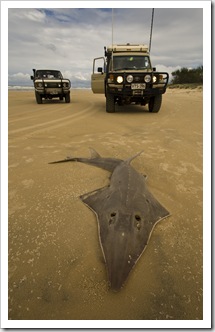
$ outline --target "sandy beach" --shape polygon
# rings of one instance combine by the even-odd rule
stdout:
[[[118,106],[116,114],[105,113],[105,95],[95,95],[89,90],[80,90],[72,89],[71,94],[71,103],[67,104],[58,100],[46,101],[39,105],[35,102],[34,91],[9,91],[9,151],[9,314],[9,319],[16,320],[201,320],[203,316],[203,301],[202,240],[203,236],[202,213],[203,207],[202,198],[203,118],[203,98],[201,89],[168,89],[163,98],[162,108],[159,113],[149,113],[147,107],[129,105],[122,107]],[[155,227],[146,250],[138,261],[120,292],[115,293],[109,290],[106,269],[99,241],[96,215],[79,199],[80,195],[108,185],[110,173],[98,168],[76,162],[51,165],[47,163],[70,156],[90,157],[89,147],[94,148],[101,156],[125,159],[143,150],[142,154],[132,161],[132,166],[139,172],[148,176],[147,181],[148,188],[164,207],[170,211],[171,216],[159,222]]]

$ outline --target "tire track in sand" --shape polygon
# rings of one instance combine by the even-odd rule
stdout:
[[[44,131],[48,131],[61,127],[66,126],[70,124],[92,115],[96,113],[97,112],[96,107],[94,111],[88,112],[95,106],[94,102],[92,102],[91,105],[81,111],[78,111],[77,113],[58,119],[53,120],[46,122],[17,129],[9,131],[8,133],[9,135],[14,134],[21,133],[29,130],[36,129],[32,132],[24,134],[26,135],[24,136],[18,137],[19,139],[22,138],[27,138],[27,136],[32,136],[37,133],[43,132]],[[17,136],[16,138],[11,138],[11,140],[17,140]],[[43,127],[45,128],[38,129],[39,127]],[[51,125],[54,124],[56,125]]]
[[[45,108],[39,110],[33,111],[34,113],[29,114],[29,111],[22,114],[20,115],[19,113],[19,118],[17,118],[17,115],[12,116],[8,119],[8,123],[9,125],[13,125],[14,123],[23,121],[34,120],[41,118],[41,114],[46,115],[50,113],[50,116],[54,114],[59,113],[63,111],[68,111],[68,108],[65,108],[65,104],[64,107],[58,108],[54,110],[52,108],[52,110]]]

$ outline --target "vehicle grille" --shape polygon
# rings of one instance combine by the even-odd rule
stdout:
[[[59,87],[59,83],[51,82],[47,82],[49,83],[46,83],[48,88],[58,88]]]
[[[138,76],[134,76],[134,81],[137,82],[143,82],[144,81],[144,77],[142,76],[143,77]]]

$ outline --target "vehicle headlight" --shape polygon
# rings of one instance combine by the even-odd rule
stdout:
[[[63,85],[64,89],[65,88],[67,87],[67,83],[64,82]]]
[[[144,78],[145,82],[147,83],[151,82],[151,76],[150,75],[146,75]]]
[[[157,77],[155,76],[153,76],[153,82],[154,84],[157,80]]]
[[[37,85],[40,89],[43,85],[40,81],[38,84],[37,82]]]
[[[127,81],[128,83],[132,83],[133,81],[133,76],[132,75],[128,75],[127,77]]]
[[[60,82],[58,85],[59,89],[61,86]]]
[[[113,83],[114,81],[114,75],[113,74],[109,74],[108,81],[108,83]]]
[[[117,83],[119,83],[119,84],[123,82],[123,77],[122,76],[118,76],[117,79]]]
[[[163,81],[163,75],[161,73],[159,76],[159,81]]]

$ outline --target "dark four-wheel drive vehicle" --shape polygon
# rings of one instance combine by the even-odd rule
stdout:
[[[34,83],[35,93],[36,100],[38,104],[42,104],[42,99],[49,99],[58,98],[62,101],[64,97],[66,103],[70,103],[70,91],[71,83],[69,79],[64,79],[60,71],[56,70],[47,70],[43,69],[39,70],[33,69],[33,76],[31,76],[31,80],[32,79]]]
[[[91,88],[94,93],[104,93],[106,98],[106,112],[115,112],[115,104],[120,105],[134,103],[136,104],[147,105],[150,112],[158,112],[160,109],[162,101],[162,94],[165,93],[169,77],[168,73],[164,72],[157,72],[156,68],[152,68],[147,45],[141,44],[136,45],[127,44],[123,45],[113,45],[105,49],[104,57],[95,58],[93,62],[93,72],[91,78]],[[96,64],[102,64],[102,67],[98,67],[95,73]]]

